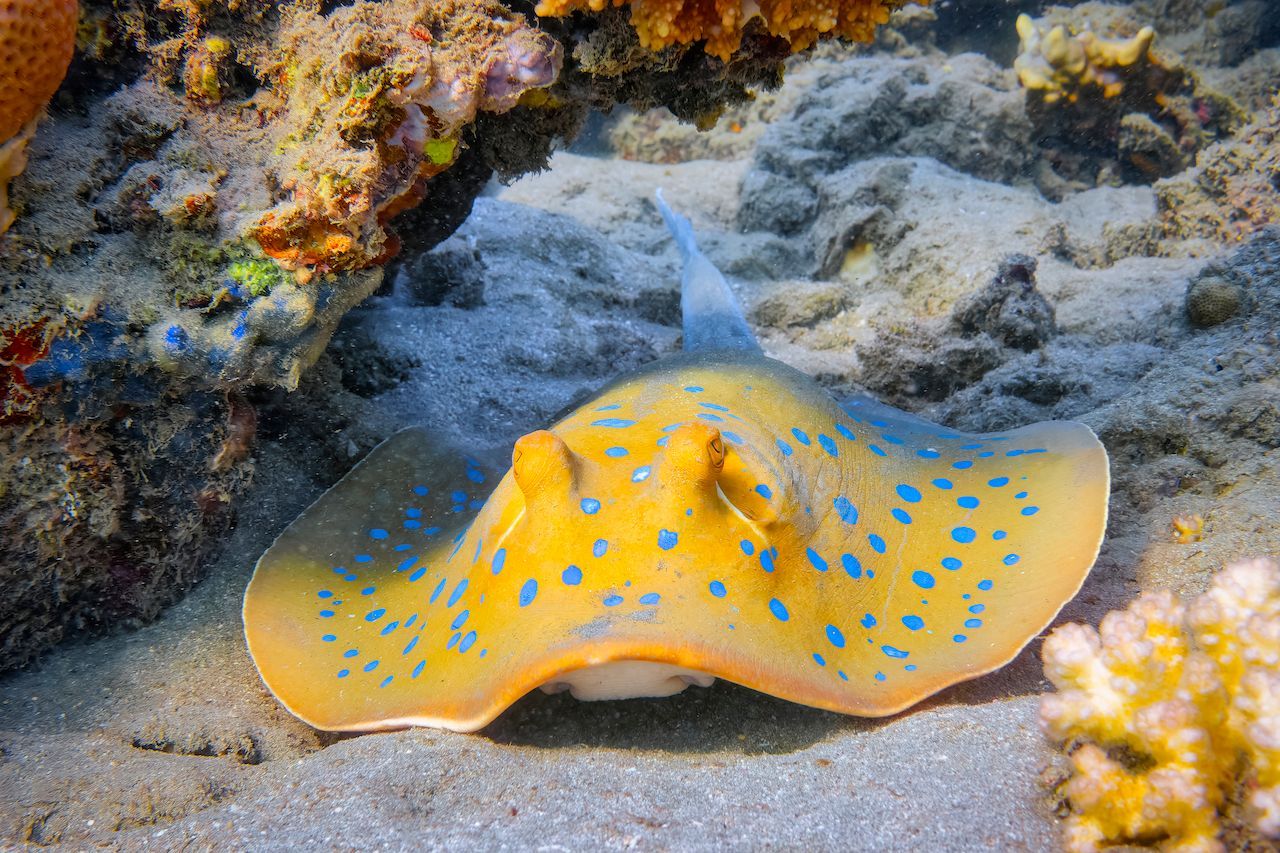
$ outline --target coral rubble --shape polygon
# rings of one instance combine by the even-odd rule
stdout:
[[[75,42],[77,15],[76,0],[0,0],[0,88],[0,235],[12,225],[14,215],[8,206],[8,182],[22,173],[26,165],[25,147],[34,132],[35,122],[61,82],[70,63]]]
[[[1043,655],[1046,674],[1058,690],[1041,701],[1041,723],[1053,740],[1079,743],[1071,757],[1074,773],[1062,788],[1071,808],[1065,844],[1072,850],[1094,850],[1111,843],[1161,842],[1168,850],[1219,850],[1220,816],[1238,783],[1242,785],[1243,818],[1266,837],[1280,837],[1280,564],[1262,559],[1232,564],[1216,576],[1207,592],[1187,603],[1168,592],[1146,593],[1125,610],[1107,614],[1097,631],[1075,623],[1062,626],[1045,640]]]

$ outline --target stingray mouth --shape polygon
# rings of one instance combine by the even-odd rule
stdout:
[[[668,663],[640,660],[615,660],[561,673],[539,687],[544,693],[554,694],[568,691],[575,698],[582,701],[594,701],[637,698],[660,698],[678,694],[690,686],[709,687],[716,677],[704,672]]]

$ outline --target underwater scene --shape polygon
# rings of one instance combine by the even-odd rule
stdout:
[[[1280,851],[1280,15],[1274,0],[176,0],[0,0],[0,848],[141,849],[667,849]]]

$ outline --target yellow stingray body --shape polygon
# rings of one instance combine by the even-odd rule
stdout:
[[[488,482],[477,460],[440,451],[420,429],[395,435],[291,525],[261,559],[244,601],[248,646],[266,684],[293,713],[318,728],[357,731],[419,724],[468,732],[483,726],[526,692],[580,670],[616,661],[655,661],[721,678],[806,705],[867,716],[890,715],[949,685],[992,671],[1012,659],[1077,592],[1096,556],[1105,525],[1109,485],[1106,454],[1087,426],[1048,422],[998,434],[960,434],[868,400],[842,408],[808,377],[753,351],[711,349],[665,359],[614,383],[561,421],[516,442],[512,465],[475,513]]]

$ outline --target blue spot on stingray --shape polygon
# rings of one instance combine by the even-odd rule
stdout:
[[[784,456],[792,456],[793,450],[789,444],[779,438],[776,441],[777,446]]]
[[[694,385],[685,386],[683,390],[687,392],[694,393],[701,393],[704,389],[703,387]]]
[[[755,487],[755,491],[767,500],[772,498],[772,491],[768,485],[764,484],[760,484]]]
[[[387,611],[383,608],[379,608],[370,612],[365,616],[365,620],[370,623],[375,622],[382,618]]]
[[[805,446],[811,445],[811,439],[806,433],[797,427],[793,427],[791,431],[792,434],[799,443]]]
[[[359,650],[355,648],[351,648],[344,651],[343,656],[345,658],[351,658],[355,657],[359,655]]]
[[[754,553],[755,547],[753,543],[749,540],[744,539],[740,543],[740,547],[744,554],[748,556],[752,555]]]
[[[760,562],[763,569],[767,572],[774,572],[775,564],[776,549],[763,549],[760,554]]]
[[[877,623],[877,621],[871,613],[865,613],[859,623],[865,628],[869,629],[875,627]]]
[[[843,424],[837,422],[834,425],[834,429],[843,437],[849,441],[856,441],[857,437],[855,433]]]
[[[988,481],[989,486],[997,488],[1005,486],[1009,483],[1009,477],[997,477]]]
[[[837,648],[842,648],[847,644],[844,635],[836,626],[828,624],[825,629],[826,635],[830,643]]]
[[[404,510],[405,517],[417,519],[421,517],[423,511],[419,508],[413,507],[409,507]]]
[[[414,530],[421,527],[421,522],[414,520],[408,519],[402,522],[403,529]],[[394,550],[401,550],[399,546]]]
[[[896,493],[905,501],[913,503],[918,502],[922,500],[922,495],[918,489],[906,484],[900,484],[896,486]]]
[[[901,618],[904,626],[913,631],[920,630],[924,625],[923,619],[917,615],[908,615]]]
[[[393,675],[388,675],[379,685],[380,688],[384,688],[390,684],[393,681],[394,677]]]
[[[940,453],[935,450],[926,448],[926,449],[917,450],[916,455],[922,458],[929,459],[936,459],[940,457]]]
[[[891,514],[894,519],[905,525],[913,523],[912,522],[911,516],[904,510],[900,508],[895,508],[891,510]]]
[[[378,666],[380,662],[379,660],[373,660],[368,663],[363,667],[363,671],[368,672],[375,670]]]
[[[470,610],[463,610],[454,619],[450,626],[450,630],[456,630],[462,627],[470,616]]]
[[[773,615],[780,621],[786,622],[790,618],[787,610],[783,603],[776,598],[772,598],[769,603],[769,608]]]
[[[473,630],[463,637],[458,646],[459,653],[465,653],[473,646],[477,638],[477,633]]]
[[[723,437],[728,441],[737,444],[744,444],[745,442],[741,436],[736,433],[728,431],[722,431]]]
[[[818,665],[825,667],[826,663],[825,659],[818,653],[813,653],[813,658]]]
[[[603,605],[607,607],[613,607],[623,603],[624,599],[621,595],[613,594],[606,597],[603,601]]]
[[[617,410],[621,408],[621,403],[613,403],[597,407],[594,411],[598,412],[611,411]]]
[[[979,603],[971,605],[968,609],[970,613],[979,614],[985,610],[985,605]]]
[[[1039,512],[1039,508],[1035,506],[1028,506],[1024,507],[1020,510],[1020,514],[1024,516],[1032,516]]]
[[[657,593],[647,593],[639,598],[639,603],[643,605],[655,605],[659,603],[660,599],[660,595]]]
[[[661,431],[665,433],[673,432],[683,426],[685,422],[677,422],[664,426]]]
[[[459,582],[451,594],[447,602],[447,607],[453,607],[461,597],[465,591],[468,585],[468,579],[463,577]]]
[[[951,532],[953,540],[959,543],[965,544],[973,542],[976,537],[976,533],[972,528],[962,526],[954,528]]]
[[[993,585],[993,581],[987,579],[983,579],[977,584],[977,588],[981,590],[986,591],[992,589]]]
[[[658,546],[664,550],[669,550],[675,547],[678,541],[678,535],[676,532],[664,529],[660,529],[658,536]]]
[[[462,503],[466,501],[467,497],[466,493],[460,490],[456,490],[451,493],[451,499],[456,503]]]
[[[713,422],[722,422],[725,420],[718,415],[710,413],[698,413],[697,418]]]
[[[667,446],[669,442],[669,436],[664,436],[655,442],[656,446],[663,447]]]
[[[582,582],[583,574],[580,568],[575,565],[569,565],[562,573],[562,580],[564,584],[574,586],[578,585]]]
[[[455,632],[450,638],[446,644],[446,649],[452,649],[459,641],[461,637],[461,632]]]
[[[400,626],[398,620],[389,623],[381,630],[380,634],[383,636],[393,632],[393,631]]]
[[[849,525],[856,524],[858,517],[858,513],[856,508],[845,496],[837,496],[833,502],[833,506],[837,512],[842,521]]]
[[[967,637],[961,634],[957,634],[952,637],[954,643],[962,643],[966,641]]]
[[[727,592],[723,582],[716,580],[709,583],[709,590],[712,595],[719,598],[724,598]]]
[[[954,557],[946,557],[941,560],[942,567],[951,571],[956,571],[962,567],[962,561]]]
[[[823,450],[833,457],[838,457],[839,453],[835,440],[824,434],[819,434],[817,441]]]
[[[707,402],[700,402],[699,406],[721,412],[728,412],[729,408],[725,406]]]
[[[591,425],[595,426],[611,428],[625,428],[634,425],[637,421],[618,418],[603,418],[592,422]]]
[[[386,539],[389,535],[387,530],[379,528],[374,528],[369,531],[369,536],[376,540]]]
[[[952,464],[952,468],[959,470],[964,470],[973,466],[973,462],[969,460],[961,460]]]
[[[651,470],[650,466],[646,465],[637,468],[633,471],[631,479],[634,482],[641,482],[645,480],[650,476]]]
[[[499,574],[503,569],[505,564],[506,552],[505,548],[500,548],[494,553],[491,563],[491,572],[495,575]]]
[[[1020,558],[1018,554],[1010,554],[1006,555],[1003,559],[1003,563],[1006,565],[1011,566],[1019,562]]]
[[[353,573],[344,576],[343,580],[349,582],[353,582],[357,580],[358,576]]]
[[[912,581],[918,586],[923,589],[930,589],[935,586],[936,581],[933,575],[923,570],[915,570],[912,575]]]
[[[413,566],[417,559],[416,557],[409,557],[402,561],[397,565],[396,572],[402,572],[407,570]]]
[[[955,502],[961,507],[967,509],[972,509],[976,508],[981,504],[978,498],[971,496],[962,496]]]
[[[854,555],[846,553],[841,556],[842,564],[847,574],[852,578],[856,579],[861,577],[862,569],[860,562]]]
[[[473,468],[468,468],[466,472],[467,477],[472,483],[480,484],[484,482],[485,478],[483,474],[480,470]]]
[[[873,534],[868,534],[868,543],[873,550],[880,554],[884,554],[886,551],[886,545],[883,539],[877,535]]]
[[[326,634],[321,637],[323,642],[335,642],[337,638],[336,635],[330,634]]]
[[[425,660],[418,663],[414,668],[411,673],[411,678],[417,678],[421,673],[425,666]]]
[[[608,541],[604,539],[597,539],[593,544],[592,550],[593,556],[598,558],[604,556],[608,550]]]
[[[933,480],[932,479],[932,484],[939,489],[948,490],[954,487],[950,480],[943,478],[938,478]]]
[[[532,603],[537,596],[538,585],[535,579],[529,578],[523,585],[519,594],[519,606],[525,607]]]
[[[373,557],[369,555],[361,554],[354,557],[354,561],[358,563],[368,563],[373,561]]]
[[[875,454],[882,457],[886,457],[888,455],[881,448],[874,444],[869,444],[868,446],[871,451]]]
[[[433,536],[441,532],[442,528],[438,527],[431,527],[423,530],[423,534],[426,536]]]
[[[828,571],[828,562],[820,556],[813,548],[806,548],[806,556],[814,568],[822,573]]]
[[[627,456],[629,452],[626,447],[616,446],[605,449],[605,455],[611,457],[618,458]]]
[[[899,445],[903,445],[905,440],[891,434],[882,434],[881,438],[890,444]]]
[[[441,578],[440,582],[431,595],[429,599],[429,603],[434,603],[445,589],[447,582],[447,578]]]
[[[329,598],[333,596],[333,592],[329,590],[325,589],[326,590],[321,590],[317,593],[318,597],[323,598]]]
[[[912,663],[908,665],[904,666],[904,670],[910,672],[916,671],[918,667]]]
[[[343,678],[347,677],[350,673],[350,669],[341,669],[337,674],[337,678]]]
[[[1016,494],[1015,498],[1020,500],[1028,497],[1028,492],[1023,491]]]
[[[909,653],[892,646],[885,645],[880,648],[884,654],[892,658],[902,659],[908,657]]]
[[[402,651],[402,656],[410,653],[420,640],[420,635],[415,635]]]
[[[601,507],[600,501],[593,498],[583,498],[580,503],[581,510],[586,514],[591,515],[596,514]]]
[[[412,491],[419,496],[426,496],[429,492],[429,488],[424,485],[418,485],[413,487]]]
[[[886,675],[882,672],[877,672],[873,675],[875,679],[882,682],[886,680]]]
[[[964,620],[964,627],[971,629],[981,628],[982,624],[982,620],[974,618]]]
[[[1007,532],[1002,530],[995,530],[992,535],[992,539],[998,541],[1005,539],[1007,536]]]
[[[336,613],[332,610],[321,610],[318,615],[322,618],[332,618]]]

